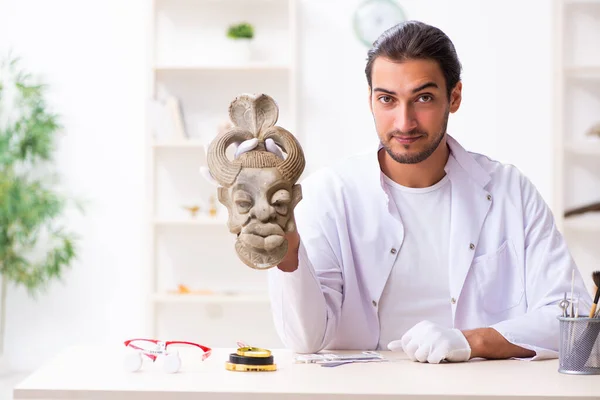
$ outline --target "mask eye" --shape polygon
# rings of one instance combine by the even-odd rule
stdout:
[[[249,194],[245,192],[240,190],[234,194],[234,202],[239,213],[244,214],[249,212],[253,205],[252,198]]]
[[[274,203],[273,206],[278,214],[283,215],[287,215],[288,211],[288,204],[276,203]]]
[[[289,205],[291,198],[289,191],[284,189],[280,189],[273,195],[271,199],[271,203],[274,208],[278,214],[283,215],[287,215],[289,209]]]
[[[242,213],[248,213],[251,207],[251,203],[247,201],[236,201],[236,205],[239,212]]]

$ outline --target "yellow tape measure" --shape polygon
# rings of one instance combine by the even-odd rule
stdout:
[[[246,347],[241,347],[237,349],[237,354],[241,356],[248,357],[270,357],[271,355],[271,351],[267,349],[255,347],[251,347],[250,346]]]
[[[255,365],[237,364],[226,362],[226,369],[230,371],[253,372],[276,371],[277,368],[275,364],[267,365]]]

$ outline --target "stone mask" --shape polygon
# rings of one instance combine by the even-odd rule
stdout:
[[[288,246],[284,233],[296,230],[293,215],[293,210],[302,197],[301,186],[296,183],[304,170],[305,162],[303,151],[297,139],[287,130],[275,125],[279,113],[278,106],[272,98],[264,94],[252,95],[245,94],[237,97],[229,106],[229,115],[234,126],[220,134],[210,143],[207,153],[208,169],[220,186],[218,190],[218,199],[228,210],[228,229],[237,236],[235,248],[240,259],[247,265],[256,269],[267,269],[278,265],[286,254]],[[227,158],[226,151],[229,146],[253,138],[259,139],[257,147],[233,160]],[[265,149],[265,140],[270,138],[288,155],[283,159]]]

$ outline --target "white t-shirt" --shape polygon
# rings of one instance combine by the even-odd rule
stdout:
[[[389,187],[392,198],[396,204],[404,226],[404,240],[379,302],[380,339],[378,349],[387,350],[388,343],[402,338],[405,332],[422,320],[426,319],[446,327],[452,327],[451,299],[449,285],[449,258],[448,253],[450,229],[451,183],[447,175],[437,183],[427,188],[409,188],[398,184],[384,175],[385,184]]]

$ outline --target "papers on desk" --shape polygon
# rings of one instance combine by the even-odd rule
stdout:
[[[306,354],[296,355],[294,359],[296,363],[312,363],[319,364],[323,367],[333,367],[346,364],[360,362],[380,362],[387,361],[380,353],[369,351],[363,351],[365,352],[350,354],[327,353],[319,354]]]

